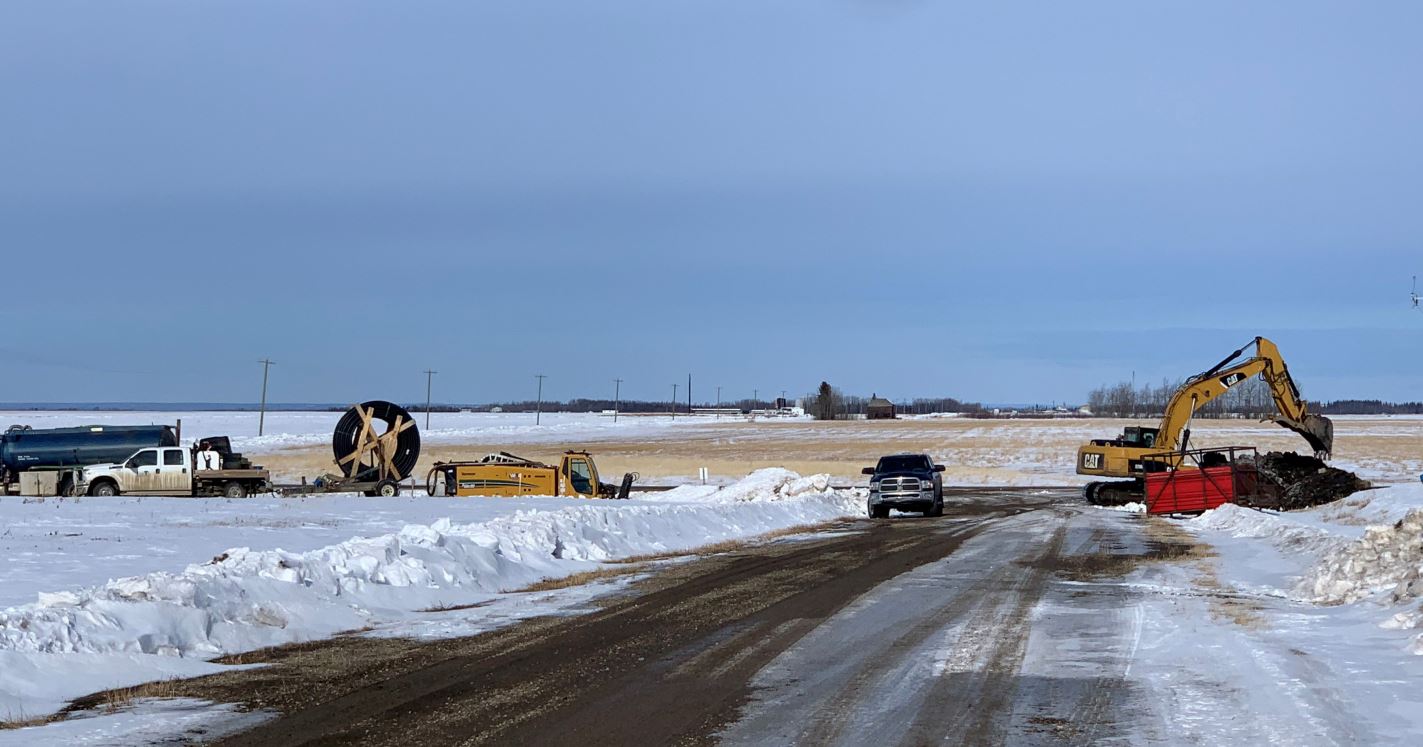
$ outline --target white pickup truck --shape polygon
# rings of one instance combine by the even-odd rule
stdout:
[[[271,490],[270,473],[259,467],[244,469],[195,469],[195,466],[213,466],[197,464],[198,460],[216,452],[201,452],[180,447],[142,448],[122,463],[89,465],[79,470],[76,492],[96,496],[112,496],[124,494],[170,496],[221,496],[239,498]],[[221,459],[217,459],[216,466],[221,467]]]

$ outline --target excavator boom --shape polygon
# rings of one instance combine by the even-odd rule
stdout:
[[[1277,413],[1271,420],[1303,436],[1317,456],[1326,457],[1332,453],[1333,424],[1328,418],[1311,414],[1275,344],[1266,338],[1256,337],[1252,342],[1234,352],[1212,368],[1188,379],[1172,396],[1166,407],[1154,446],[1160,451],[1174,451],[1181,447],[1180,441],[1191,418],[1200,408],[1255,375],[1259,375],[1270,389]],[[1241,360],[1245,353],[1253,344],[1256,355]]]

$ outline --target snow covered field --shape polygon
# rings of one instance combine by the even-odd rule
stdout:
[[[287,447],[330,445],[333,430],[344,412],[266,412],[262,436],[258,436],[258,412],[4,411],[0,411],[0,427],[21,423],[36,428],[69,427],[94,424],[173,425],[181,419],[185,443],[205,436],[226,435],[232,437],[235,450],[260,454]],[[676,427],[694,423],[691,418],[621,416],[615,424],[611,418],[595,414],[545,413],[536,427],[534,413],[430,413],[430,427],[425,429],[425,414],[415,414],[423,443],[496,443],[531,444],[582,441],[593,442],[607,438],[635,438],[650,437]]]
[[[509,593],[540,580],[596,568],[604,561],[641,554],[685,551],[702,545],[862,513],[863,496],[828,489],[828,479],[766,469],[726,488],[691,487],[620,503],[553,499],[371,499],[350,495],[288,500],[159,499],[0,501],[0,552],[11,560],[0,573],[0,665],[0,719],[17,720],[52,713],[70,699],[97,690],[216,670],[206,660],[241,651],[364,629],[374,634],[428,636],[469,635],[525,617],[578,606],[607,587]]]
[[[544,413],[538,426],[530,413],[434,413],[426,430],[423,414],[417,415],[424,445],[421,469],[435,459],[466,459],[509,447],[534,458],[547,458],[564,448],[591,448],[608,476],[632,470],[660,482],[683,482],[703,467],[722,480],[738,479],[758,467],[781,466],[806,474],[827,473],[846,480],[859,480],[859,469],[881,454],[897,451],[926,451],[948,467],[945,480],[955,485],[1067,485],[1086,481],[1074,473],[1075,449],[1087,440],[1115,435],[1126,425],[1144,425],[1146,421],[1106,420],[981,420],[957,417],[924,417],[904,420],[815,422],[810,420],[623,416],[615,424],[610,417],[594,414]],[[39,428],[101,423],[169,423],[181,417],[185,442],[206,435],[231,435],[238,450],[259,457],[282,480],[316,476],[331,469],[330,435],[341,413],[268,412],[265,435],[258,438],[256,412],[52,412],[0,411],[0,424],[19,423]],[[1379,483],[1414,482],[1423,470],[1423,418],[1403,417],[1336,417],[1335,464]],[[1193,443],[1200,446],[1255,445],[1264,450],[1301,451],[1305,443],[1277,425],[1244,420],[1203,420],[1193,423]]]

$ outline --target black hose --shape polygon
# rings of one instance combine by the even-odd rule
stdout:
[[[389,479],[400,481],[411,474],[420,455],[420,437],[414,420],[408,411],[396,404],[385,401],[371,401],[361,404],[359,408],[372,411],[372,421],[383,421],[386,425],[386,430],[373,435],[378,436],[394,427],[397,418],[412,425],[396,435],[396,449],[391,461],[398,474],[385,476]],[[359,481],[374,479],[379,474],[378,465],[352,462],[341,463],[340,460],[357,450],[363,419],[357,408],[353,407],[338,422],[333,437],[333,451],[339,467],[345,476]]]

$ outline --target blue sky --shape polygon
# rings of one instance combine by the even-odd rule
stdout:
[[[0,234],[8,292],[0,311],[0,401],[255,400],[263,355],[275,359],[271,397],[284,402],[422,398],[425,367],[437,368],[436,399],[467,402],[531,396],[539,372],[550,398],[608,395],[617,376],[629,397],[660,398],[692,371],[702,395],[810,391],[823,378],[851,391],[1009,401],[1081,400],[1090,386],[1131,376],[1152,381],[1196,372],[1258,333],[1278,341],[1308,397],[1419,399],[1423,315],[1407,308],[1410,275],[1423,271],[1423,50],[1414,39],[1423,11],[1417,3],[1179,3],[679,2],[67,2],[10,2],[0,13]]]

